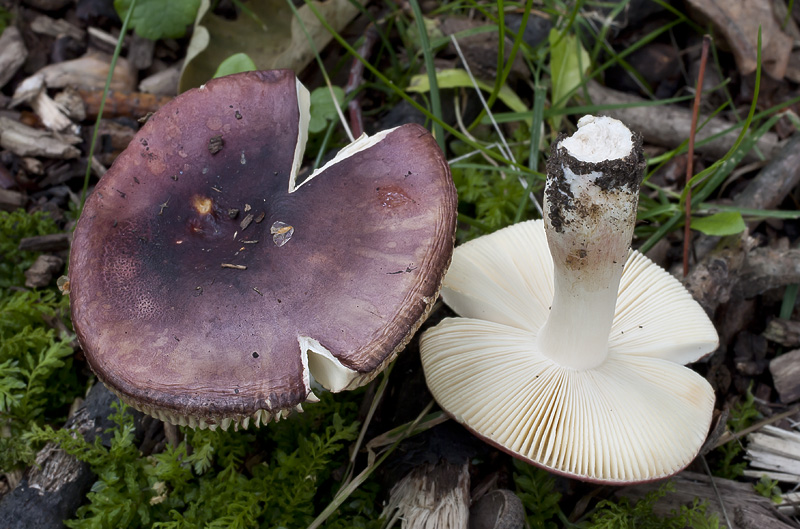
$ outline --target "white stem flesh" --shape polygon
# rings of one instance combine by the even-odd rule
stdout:
[[[594,368],[603,363],[608,355],[608,339],[614,316],[618,288],[632,239],[638,199],[638,178],[631,178],[635,185],[609,185],[602,180],[609,176],[599,171],[587,171],[578,175],[565,162],[560,162],[561,174],[548,175],[545,209],[545,229],[554,264],[554,297],[549,316],[538,337],[538,344],[544,354],[560,365],[578,370]],[[630,131],[617,120],[587,116],[579,121],[579,130],[575,135],[560,142],[559,146],[580,162],[596,163],[627,157],[634,148]]]

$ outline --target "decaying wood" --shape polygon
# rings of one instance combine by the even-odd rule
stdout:
[[[454,464],[442,460],[435,464],[427,463],[416,467],[392,488],[389,500],[382,516],[390,518],[389,527],[399,518],[403,529],[434,529],[446,527],[452,529],[467,529],[469,515],[470,485],[468,463]]]
[[[26,195],[16,191],[0,188],[0,211],[12,211],[24,207],[27,201]]]
[[[779,394],[780,400],[784,403],[789,403],[800,398],[800,349],[788,352],[776,357],[770,361],[770,371],[773,377],[775,388]]]
[[[707,514],[718,514],[722,526],[727,525],[720,501],[724,503],[725,512],[731,523],[730,529],[796,529],[789,519],[779,513],[771,500],[757,494],[754,490],[752,484],[713,477],[713,486],[708,475],[685,471],[669,479],[674,484],[675,489],[657,502],[654,507],[654,514],[665,516],[685,505],[691,506],[696,498],[707,503]],[[623,488],[616,495],[640,501],[647,493],[659,488],[664,483],[660,481]],[[714,485],[719,493],[715,492]]]
[[[68,455],[53,444],[47,444],[36,456],[35,464],[25,472],[20,483],[0,500],[0,526],[4,529],[63,529],[63,521],[73,516],[95,478],[87,465]],[[118,399],[98,382],[89,393],[84,403],[66,423],[65,427],[84,437],[90,443],[112,425],[107,417],[114,412],[110,405]]]
[[[800,347],[800,321],[789,320],[777,318],[770,321],[762,335],[769,340],[780,344],[786,347]]]
[[[753,297],[772,289],[783,287],[795,283],[800,283],[800,249],[779,249],[767,247],[760,247],[749,252],[745,262],[741,269],[741,276],[737,283],[735,293],[744,298]]]
[[[0,147],[8,150],[19,156],[39,156],[47,158],[72,159],[80,156],[80,150],[73,146],[82,142],[81,138],[66,134],[56,134],[52,132],[32,128],[17,121],[0,116]]]
[[[28,54],[27,48],[25,46],[21,34],[17,28],[13,26],[7,26],[0,37],[0,89],[14,76],[19,68],[24,64]]]
[[[22,238],[18,247],[19,251],[53,252],[63,251],[69,249],[70,239],[70,234],[66,233],[58,233],[52,234]]]
[[[794,483],[800,483],[800,433],[772,426],[767,426],[749,435],[745,458],[750,461],[750,468],[744,472],[746,476],[758,478],[764,476],[778,481]]]
[[[135,118],[139,118],[156,111],[162,106],[173,99],[173,97],[139,92],[122,92],[110,91],[107,96],[103,114],[108,119],[121,116],[129,116]],[[86,113],[88,118],[92,119],[96,118],[99,109],[103,91],[94,89],[79,89],[78,91],[86,106]]]
[[[691,109],[670,105],[663,105],[656,107],[640,106],[636,107],[599,110],[598,114],[613,117],[622,121],[631,129],[641,133],[644,137],[645,142],[673,149],[688,139],[690,134],[692,114]],[[594,104],[641,104],[647,102],[637,96],[606,88],[595,82],[589,82],[586,87]],[[696,145],[696,151],[713,158],[721,158],[733,147],[738,135],[738,130],[734,130],[706,144]],[[733,126],[733,124],[721,118],[715,117],[707,121],[707,116],[699,116],[699,122],[706,124],[696,133],[696,142],[698,143]],[[755,143],[767,159],[771,158],[781,146],[776,135],[769,131]],[[747,163],[760,159],[752,152],[744,156]]]
[[[38,256],[29,269],[24,272],[26,279],[25,286],[29,288],[40,288],[48,286],[53,280],[55,276],[60,274],[64,266],[64,260],[58,256],[46,254],[43,254]]]

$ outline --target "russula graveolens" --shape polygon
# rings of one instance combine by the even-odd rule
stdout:
[[[695,361],[717,348],[718,337],[708,317],[678,281],[638,252],[630,251],[644,162],[640,137],[614,119],[585,116],[573,137],[558,139],[548,162],[544,220],[520,223],[457,247],[442,290],[443,299],[461,318],[448,318],[422,336],[420,349],[427,382],[438,403],[469,430],[512,455],[568,477],[613,484],[647,481],[667,477],[688,465],[697,454],[707,434],[715,402],[714,392],[706,380],[683,364]]]
[[[302,182],[297,181],[309,117],[309,94],[290,71],[248,72],[216,79],[173,100],[152,116],[96,186],[76,227],[70,258],[71,308],[76,331],[91,368],[112,391],[140,410],[173,423],[202,427],[257,424],[282,417],[314,397],[313,379],[333,392],[353,388],[373,378],[405,345],[431,309],[451,257],[455,227],[456,195],[445,160],[429,132],[417,125],[406,125],[359,139]]]

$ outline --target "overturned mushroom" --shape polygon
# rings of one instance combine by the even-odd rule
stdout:
[[[717,334],[708,318],[679,282],[639,253],[630,251],[640,182],[644,168],[641,140],[615,119],[584,117],[575,136],[557,141],[548,164],[545,219],[518,224],[458,247],[444,284],[443,299],[463,318],[447,319],[423,335],[420,348],[427,384],[441,406],[474,433],[517,457],[564,475],[590,481],[620,483],[652,480],[671,475],[691,463],[705,439],[714,406],[714,392],[705,379],[682,365],[696,360],[717,348]]]
[[[447,166],[429,131],[411,124],[358,139],[302,182],[296,180],[305,145],[309,105],[308,93],[290,71],[252,72],[216,79],[173,100],[152,116],[96,187],[76,228],[70,262],[71,307],[76,330],[91,367],[109,388],[138,409],[170,422],[202,427],[256,424],[280,418],[313,397],[312,380],[333,391],[351,389],[371,379],[401,350],[431,309],[451,255],[455,226],[456,195]]]

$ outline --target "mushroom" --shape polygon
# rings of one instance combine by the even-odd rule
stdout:
[[[316,398],[312,390],[314,380],[331,391],[350,389],[370,381],[406,344],[432,308],[452,253],[457,199],[447,164],[429,132],[417,125],[406,125],[360,138],[302,181],[298,181],[309,116],[309,94],[291,71],[249,72],[216,79],[173,100],[152,116],[96,186],[75,229],[70,262],[71,309],[77,334],[91,368],[110,389],[135,408],[174,424],[204,427],[257,424],[278,419]]]
[[[615,119],[587,116],[578,121],[578,131],[570,138],[558,138],[548,162],[544,220],[525,221],[457,247],[442,290],[443,299],[461,318],[448,318],[422,335],[420,348],[427,384],[441,407],[475,434],[512,455],[556,473],[588,481],[619,484],[659,479],[677,472],[692,461],[706,437],[715,401],[714,392],[705,379],[685,366],[717,348],[718,337],[708,317],[677,280],[636,251],[630,251],[644,161],[640,137]]]

